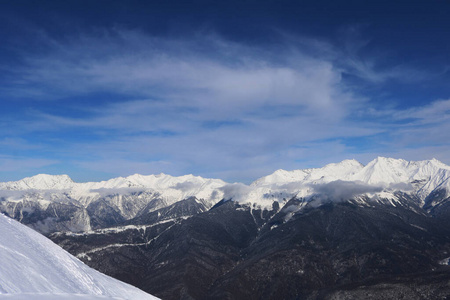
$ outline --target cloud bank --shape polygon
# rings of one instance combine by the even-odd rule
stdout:
[[[338,180],[323,184],[311,185],[314,191],[313,198],[314,201],[325,202],[329,201],[334,202],[339,202],[348,200],[353,198],[356,196],[368,193],[375,193],[383,191],[383,187],[370,185],[363,182],[357,181],[347,181]]]
[[[244,184],[240,183],[235,183],[231,184],[228,184],[218,189],[223,192],[223,199],[226,200],[232,200],[238,202],[244,201],[247,200],[248,195],[252,190],[252,188]]]

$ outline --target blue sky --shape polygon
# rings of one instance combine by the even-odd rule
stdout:
[[[233,181],[248,182],[282,168],[288,170],[311,167],[353,158],[366,163],[378,155],[415,160],[436,158],[450,165],[450,38],[450,3],[446,1],[119,1],[0,1],[0,181],[16,180],[39,173],[67,174],[77,181],[101,180],[138,173],[144,174],[165,173],[173,175],[193,174]]]

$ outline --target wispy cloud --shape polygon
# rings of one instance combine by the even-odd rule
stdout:
[[[359,153],[349,139],[376,139],[381,135],[390,146],[402,141],[404,149],[412,144],[410,136],[417,133],[425,139],[426,130],[438,131],[448,127],[448,101],[435,102],[426,106],[404,109],[378,107],[367,95],[361,94],[343,79],[343,74],[350,73],[372,83],[379,83],[392,78],[401,78],[408,68],[396,67],[380,71],[372,59],[359,59],[355,49],[345,53],[326,41],[298,38],[288,42],[288,36],[284,36],[279,45],[264,48],[231,42],[211,33],[180,39],[153,37],[138,31],[118,29],[74,36],[56,40],[41,33],[40,37],[46,51],[27,54],[21,67],[16,69],[8,84],[6,101],[30,101],[43,103],[42,107],[21,111],[26,118],[9,117],[8,121],[0,124],[7,134],[2,138],[5,143],[28,143],[28,136],[38,134],[42,136],[39,142],[50,150],[42,163],[63,158],[80,167],[120,175],[167,172],[175,175],[193,173],[230,180],[248,180],[282,167],[289,169],[301,167],[304,161],[324,163],[364,155]],[[440,139],[448,138],[448,130],[438,135]],[[13,135],[22,137],[17,140],[10,139]]]
[[[20,172],[36,172],[37,169],[55,164],[59,162],[58,160],[47,159],[35,158],[22,157],[14,156],[0,155],[0,172],[16,172],[20,169]]]

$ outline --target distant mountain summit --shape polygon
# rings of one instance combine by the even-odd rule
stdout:
[[[261,178],[250,184],[255,187],[273,184],[280,185],[295,182],[304,185],[326,183],[337,180],[348,181],[358,181],[373,185],[383,186],[387,186],[398,183],[411,183],[419,181],[425,181],[427,187],[426,191],[431,191],[441,185],[447,186],[450,175],[450,167],[435,159],[420,161],[408,161],[401,159],[397,159],[378,157],[370,162],[365,166],[355,160],[345,160],[339,163],[329,164],[321,168],[289,171],[279,170],[270,175]]]
[[[57,175],[39,174],[32,177],[28,177],[21,180],[17,181],[6,182],[0,183],[0,189],[7,190],[24,190],[31,189],[46,190],[53,189],[57,190],[70,189],[76,184],[72,180],[68,175]]]
[[[351,189],[348,182],[358,185],[358,193],[352,193],[353,196],[364,195],[373,198],[391,198],[395,200],[395,192],[401,191],[417,197],[423,207],[427,197],[434,191],[441,190],[450,191],[450,167],[435,159],[422,161],[408,161],[401,159],[379,157],[364,165],[355,160],[345,160],[339,163],[333,163],[320,168],[305,169],[292,171],[278,170],[271,174],[254,181],[250,186],[233,189],[228,189],[225,198],[240,199],[242,203],[249,203],[270,209],[274,200],[282,204],[293,197],[311,199],[315,194],[322,193],[326,190],[332,190],[333,186],[327,189],[326,185],[335,182],[333,187],[338,188],[339,182],[347,182],[347,189]],[[361,187],[366,186],[367,192]]]
[[[227,184],[220,179],[208,179],[191,175],[176,177],[164,174],[143,176],[138,174],[126,177],[120,177],[100,182],[75,183],[66,175],[47,175],[41,174],[17,181],[0,183],[0,210],[10,216],[43,233],[48,233],[56,231],[83,231],[120,224],[127,220],[174,204],[180,201],[193,197],[197,198],[202,210],[206,210],[222,199],[223,194],[220,188]]]
[[[420,206],[430,209],[442,201],[426,199],[431,195],[439,193],[441,198],[448,198],[450,189],[450,167],[435,159],[422,161],[408,161],[401,159],[378,157],[364,166],[356,160],[347,160],[317,168],[288,171],[278,170],[272,174],[261,178],[248,185],[237,183],[230,184],[218,179],[209,179],[191,175],[175,177],[163,174],[145,176],[137,174],[126,177],[120,177],[100,182],[75,183],[66,175],[49,175],[41,174],[17,181],[0,183],[0,210],[5,213],[44,233],[59,231],[83,231],[121,224],[129,220],[175,204],[186,199],[194,198],[200,206],[195,210],[206,211],[222,200],[232,200],[263,209],[272,210],[275,201],[282,208],[292,197],[304,199],[303,207],[310,200],[332,198],[327,195],[330,191],[347,190],[342,196],[351,195],[353,199],[365,202],[367,198],[387,204],[394,205],[400,201],[396,193],[401,192],[413,196]]]

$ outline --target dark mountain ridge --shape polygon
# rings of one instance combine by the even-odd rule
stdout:
[[[155,225],[145,231],[145,237],[130,238],[139,230],[111,234],[103,245],[129,241],[130,246],[106,248],[89,254],[88,264],[107,274],[125,281],[165,299],[312,299],[335,295],[341,286],[349,295],[367,285],[371,289],[378,284],[390,283],[393,290],[402,289],[420,279],[427,284],[424,276],[436,277],[433,284],[444,285],[448,280],[449,267],[439,263],[450,256],[450,231],[441,225],[438,219],[416,205],[414,211],[409,207],[396,207],[373,203],[369,206],[361,205],[351,201],[334,203],[329,202],[317,207],[307,205],[303,210],[286,219],[287,212],[282,209],[278,211],[259,210],[227,200],[207,211],[188,218]],[[79,251],[91,243],[87,241],[89,235],[72,236],[64,234],[54,234],[51,238],[82,258]],[[292,199],[289,203],[302,202],[302,199]],[[388,296],[378,291],[380,299]],[[394,295],[391,290],[387,288],[386,293]],[[143,244],[144,239],[151,242]]]

